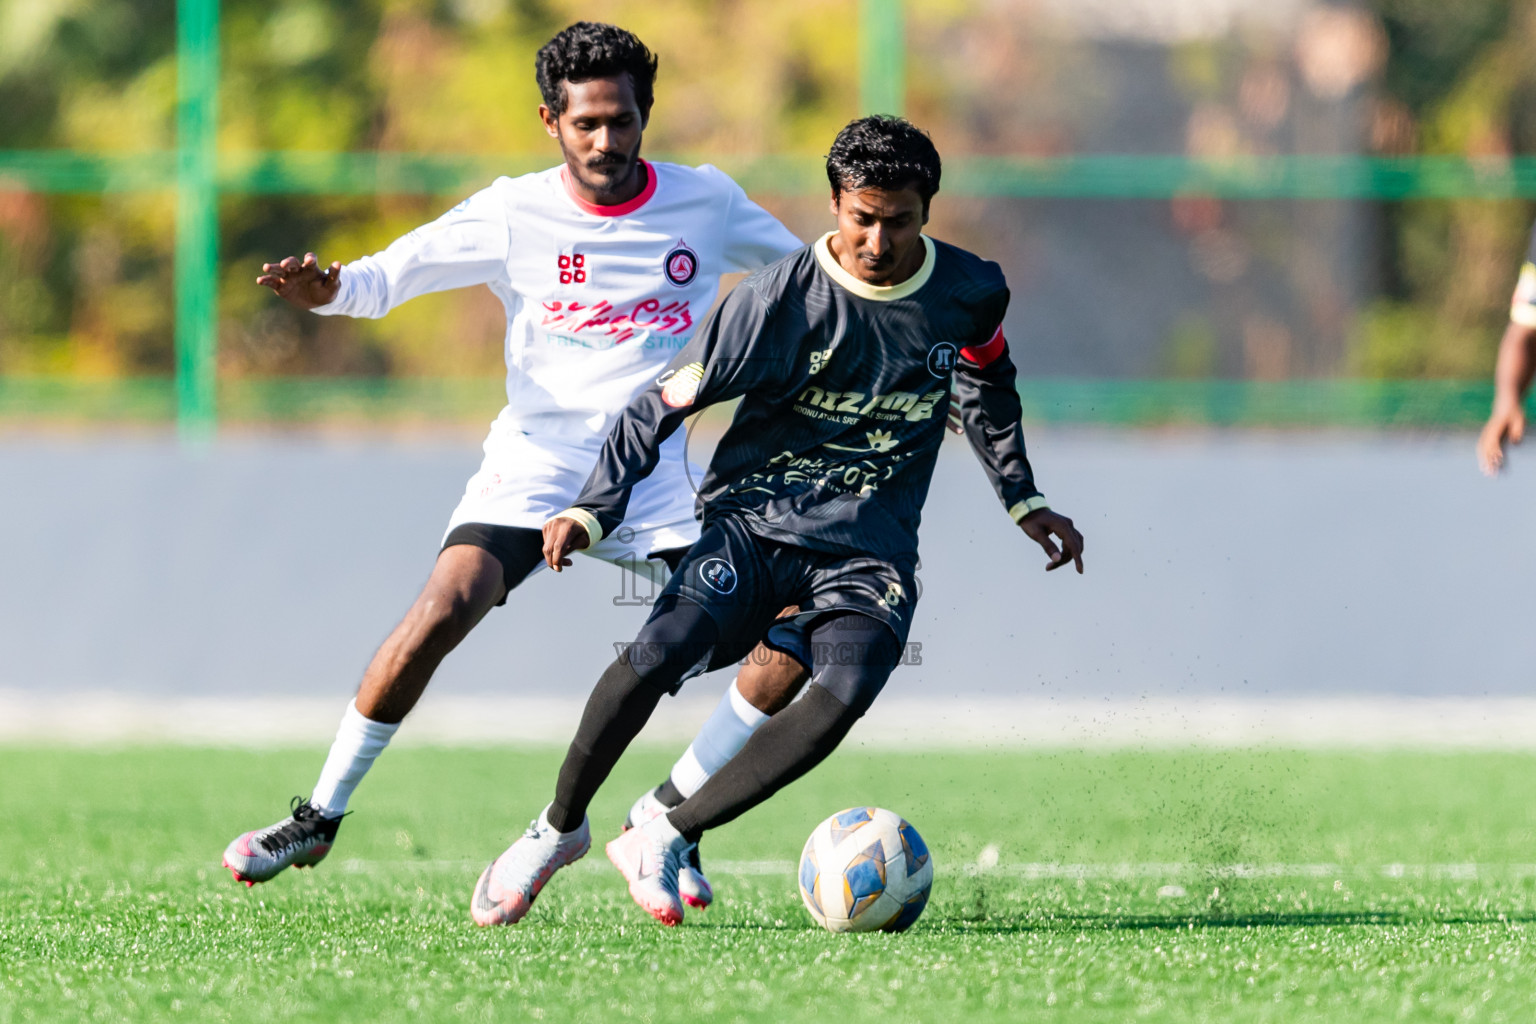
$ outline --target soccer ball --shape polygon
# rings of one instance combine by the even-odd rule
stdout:
[[[819,824],[805,843],[799,867],[799,886],[803,902],[816,921],[831,932],[903,931],[917,921],[928,901],[934,872],[928,849],[916,829],[894,812],[876,807],[857,807],[837,813]]]

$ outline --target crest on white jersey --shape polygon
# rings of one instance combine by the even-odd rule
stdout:
[[[680,240],[664,257],[664,272],[668,281],[675,286],[684,287],[690,284],[698,273],[698,257],[693,250]]]

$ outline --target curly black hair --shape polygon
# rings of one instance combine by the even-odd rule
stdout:
[[[536,79],[545,105],[557,116],[566,111],[567,99],[562,82],[578,83],[627,73],[630,77],[642,115],[648,115],[654,99],[653,87],[659,59],[632,33],[609,24],[581,21],[569,26],[557,34],[538,51],[536,58]]]
[[[939,190],[941,171],[940,157],[928,134],[901,117],[874,115],[852,121],[839,132],[827,157],[826,168],[834,199],[845,189],[855,191],[871,188],[894,190],[914,188],[922,197],[925,214],[932,196]]]

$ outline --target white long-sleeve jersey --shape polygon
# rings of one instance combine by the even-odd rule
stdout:
[[[506,311],[507,404],[492,426],[481,471],[472,480],[453,523],[475,521],[535,527],[573,500],[619,412],[656,378],[692,335],[714,302],[721,273],[753,270],[801,247],[801,242],[716,167],[647,163],[647,184],[640,195],[621,206],[594,206],[572,191],[563,165],[543,172],[497,180],[430,224],[412,231],[381,252],[343,266],[338,297],[315,313],[377,318],[414,296],[484,283],[501,299]],[[680,438],[658,469],[658,485],[677,489],[692,509]],[[517,486],[519,480],[545,479],[545,485]]]

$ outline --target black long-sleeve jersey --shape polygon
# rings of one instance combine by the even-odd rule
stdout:
[[[701,519],[734,513],[758,536],[827,552],[915,563],[920,515],[943,436],[951,384],[958,393],[966,435],[1008,512],[1016,519],[1044,505],[1026,456],[1013,366],[1001,328],[1009,294],[1000,267],[957,247],[923,237],[927,259],[909,281],[883,289],[867,285],[842,269],[829,249],[830,235],[750,276],[738,285],[657,382],[636,397],[617,421],[573,510],[587,510],[604,536],[623,522],[631,489],[657,464],[659,445],[694,411],[739,397],[743,398],[712,460],[697,499]]]

